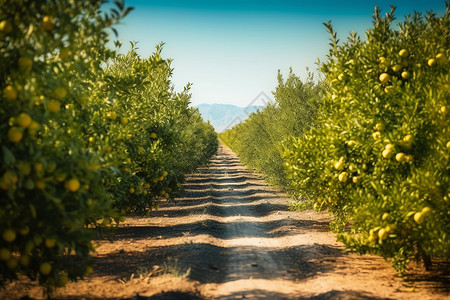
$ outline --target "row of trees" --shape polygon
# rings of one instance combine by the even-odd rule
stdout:
[[[282,178],[278,182],[286,181],[299,208],[313,206],[317,210],[328,209],[334,216],[332,228],[349,249],[362,253],[375,253],[391,260],[395,268],[402,273],[406,271],[408,262],[413,258],[421,257],[428,268],[433,257],[449,257],[450,214],[448,210],[450,198],[450,139],[448,111],[450,106],[450,78],[448,58],[450,54],[450,8],[447,2],[445,16],[439,17],[431,12],[424,16],[419,13],[407,17],[393,30],[394,8],[383,18],[375,8],[373,28],[367,30],[365,41],[352,34],[344,44],[339,43],[330,23],[325,24],[332,37],[331,48],[326,62],[320,65],[326,82],[310,87],[310,96],[290,85],[288,80],[280,83],[275,93],[277,103],[252,116],[244,123],[222,134],[223,141],[237,151],[250,166],[258,166],[270,176]],[[276,117],[300,111],[304,112],[286,122]],[[285,106],[283,95],[287,95],[299,108]],[[259,149],[271,148],[269,157],[260,156]],[[281,134],[273,140],[266,138],[267,131]],[[257,121],[268,114],[272,115],[265,123]],[[273,166],[264,162],[272,157]]]
[[[75,280],[92,272],[90,253],[93,249],[91,242],[100,228],[118,224],[130,212],[149,212],[158,207],[158,199],[170,198],[180,187],[184,174],[207,162],[217,149],[217,137],[211,125],[203,122],[197,109],[189,108],[189,85],[181,92],[175,92],[171,85],[171,61],[161,58],[161,45],[157,46],[155,53],[149,58],[141,58],[134,47],[124,56],[106,47],[113,28],[131,10],[121,1],[115,1],[115,8],[102,12],[102,1],[39,1],[17,0],[2,3],[0,13],[0,91],[0,262],[0,284],[22,273],[48,287],[63,286],[70,280]]]

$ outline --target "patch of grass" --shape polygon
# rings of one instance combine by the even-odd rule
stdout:
[[[190,274],[191,270],[190,266],[185,273],[182,272],[180,267],[178,265],[178,259],[170,257],[168,257],[166,262],[163,263],[164,274],[171,274],[176,277],[187,278]]]

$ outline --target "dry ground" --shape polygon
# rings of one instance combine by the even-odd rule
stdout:
[[[444,299],[449,297],[449,265],[442,263],[433,272],[426,272],[418,267],[414,268],[408,282],[400,279],[390,265],[381,258],[369,255],[362,256],[343,252],[343,246],[329,229],[329,217],[326,212],[318,213],[313,211],[293,212],[286,209],[290,201],[282,193],[267,186],[261,177],[241,165],[238,158],[227,148],[221,145],[218,154],[208,166],[189,176],[185,185],[186,192],[183,197],[171,202],[163,202],[159,211],[148,218],[131,217],[113,233],[95,242],[98,246],[95,255],[95,273],[82,281],[70,284],[53,295],[58,299],[422,299]],[[43,292],[33,283],[24,281],[11,284],[0,295],[7,300],[25,296],[40,299]]]

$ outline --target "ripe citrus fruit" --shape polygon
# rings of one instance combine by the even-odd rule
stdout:
[[[388,232],[383,228],[381,228],[378,232],[378,236],[380,240],[385,240],[388,236]]]
[[[4,230],[2,235],[3,239],[7,242],[13,242],[16,238],[16,232],[11,229],[7,229],[5,230]]]
[[[69,180],[65,183],[65,188],[68,190],[72,192],[77,192],[80,187],[80,183],[78,179],[74,178]]]
[[[376,125],[374,127],[375,130],[380,132],[384,131],[385,127],[383,123],[376,123]]]
[[[334,164],[334,168],[339,171],[342,171],[344,168],[344,163],[343,161],[339,161]]]
[[[36,180],[34,183],[36,188],[40,190],[44,190],[45,188],[45,182],[41,180]]]
[[[403,77],[401,78],[408,79],[410,78],[410,73],[407,71],[403,71],[401,75]]]
[[[26,113],[21,113],[15,118],[16,124],[23,128],[26,128],[31,124],[32,120],[30,116]]]
[[[388,149],[384,149],[386,150],[383,150],[382,154],[383,158],[388,159],[392,156],[392,150]]]
[[[372,136],[374,140],[377,140],[381,138],[381,135],[379,131],[372,133]]]
[[[407,50],[405,49],[401,49],[399,52],[399,56],[403,58],[406,58],[408,55],[409,54]]]
[[[428,66],[432,67],[436,66],[436,59],[432,58],[430,59],[429,59],[427,63],[428,63]]]
[[[383,83],[387,83],[389,80],[389,74],[385,73],[382,73],[379,77],[380,82]]]
[[[423,223],[426,215],[422,212],[418,212],[414,214],[414,219],[416,223],[421,224]]]
[[[397,153],[395,158],[397,162],[404,162],[406,158],[406,155],[404,153],[400,152],[398,153]]]
[[[29,126],[28,127],[28,133],[31,135],[35,135],[37,132],[40,126],[37,122],[32,120]]]
[[[113,111],[113,112],[108,113],[107,116],[110,120],[114,120],[113,121],[117,119],[117,113]]]
[[[413,161],[414,160],[412,155],[409,155],[409,154],[405,156],[405,162],[409,163]]]
[[[397,64],[393,66],[392,69],[394,72],[398,72],[401,71],[402,67],[402,65],[398,64]]]
[[[447,61],[447,57],[444,55],[446,54],[440,53],[436,55],[436,60],[438,64],[442,65],[446,63]]]
[[[55,26],[55,22],[53,17],[51,16],[44,16],[42,24],[42,27],[47,31],[51,31],[53,30]]]
[[[348,174],[347,172],[343,172],[341,173],[340,173],[338,177],[339,181],[344,183],[347,182],[348,178]]]
[[[13,86],[9,85],[4,88],[3,93],[4,98],[6,98],[8,100],[16,100],[18,95],[16,90]]]
[[[23,137],[23,129],[22,129],[18,127],[11,127],[8,131],[8,139],[12,142],[14,143],[18,143]]]
[[[1,32],[6,35],[7,35],[11,32],[13,28],[10,22],[6,20],[4,20],[0,22],[0,32]]]

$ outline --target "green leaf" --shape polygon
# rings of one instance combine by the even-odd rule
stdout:
[[[3,158],[5,165],[8,166],[13,165],[16,161],[16,160],[13,154],[7,147],[3,146],[2,145]]]

